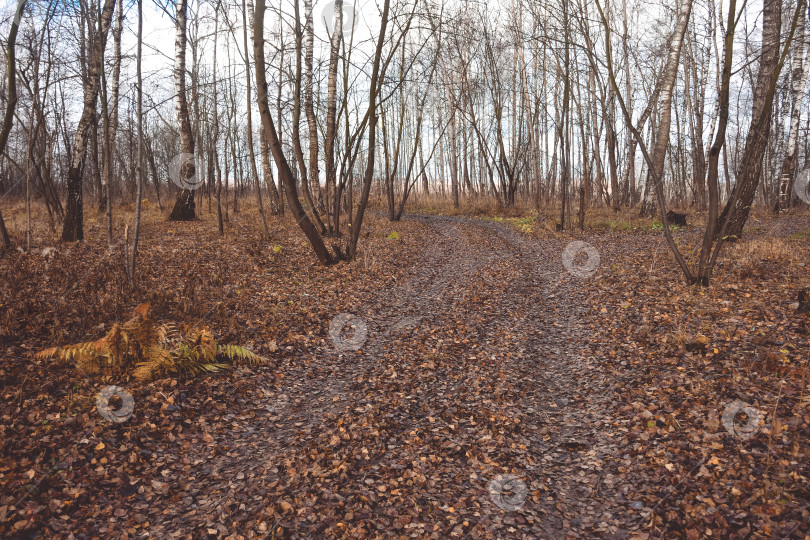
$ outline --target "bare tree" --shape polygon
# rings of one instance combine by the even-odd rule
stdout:
[[[351,236],[347,248],[347,256],[351,261],[356,257],[359,238],[365,211],[367,206],[374,172],[374,156],[376,144],[377,104],[379,97],[378,83],[381,76],[385,71],[390,58],[386,59],[385,66],[382,66],[382,57],[389,17],[390,0],[384,0],[380,29],[375,50],[369,88],[369,103],[366,118],[368,122],[368,155],[361,196],[356,213],[352,222]],[[410,25],[410,18],[405,29]],[[391,49],[396,50],[396,45]]]
[[[265,0],[257,0],[255,8],[253,36],[257,90],[257,100],[263,129],[274,159],[280,181],[283,185],[287,201],[294,217],[309,241],[319,262],[325,266],[336,262],[335,258],[327,249],[318,231],[303,209],[298,197],[296,182],[283,151],[270,111],[268,101],[266,69],[264,59],[264,31]]]
[[[782,0],[764,0],[763,7],[762,44],[757,78],[755,83],[751,121],[742,157],[736,173],[737,182],[727,203],[720,217],[721,222],[729,218],[729,222],[722,232],[723,236],[737,237],[741,234],[748,216],[762,175],[764,154],[767,148],[770,134],[773,103],[777,82],[794,34],[806,6],[806,0],[799,0],[784,49],[780,56],[782,12]]]
[[[324,152],[326,167],[325,167],[327,219],[326,224],[328,233],[332,235],[335,231],[334,221],[338,219],[338,213],[329,211],[330,207],[329,200],[330,193],[337,200],[336,184],[335,151],[337,100],[337,74],[340,45],[343,34],[342,28],[343,24],[343,0],[334,0],[334,24],[330,41],[330,50],[328,74],[326,125],[324,140]],[[335,200],[335,208],[339,201]]]
[[[217,1],[215,11],[212,80],[213,131],[210,143],[210,153],[216,168],[216,189],[215,193],[217,217],[218,232],[220,236],[224,236],[224,227],[221,196],[222,198],[222,172],[219,160],[219,155],[217,149],[220,133],[219,110],[218,94],[217,89],[218,84],[217,59],[218,25],[219,21],[218,12],[221,6],[219,1]]]
[[[320,234],[325,234],[326,230],[312,199],[310,184],[319,182],[318,175],[318,144],[317,125],[313,108],[313,95],[312,80],[313,76],[312,61],[314,34],[312,27],[312,6],[311,1],[305,0],[305,28],[301,28],[299,4],[297,0],[294,4],[295,24],[295,71],[293,97],[293,107],[292,140],[305,200],[312,218],[317,225]],[[309,165],[305,162],[300,135],[300,124],[302,73],[302,55],[305,56],[306,68],[304,87],[305,96],[304,101],[304,106],[309,128]],[[302,51],[303,33],[306,33],[306,52]]]
[[[107,103],[106,78],[103,68],[101,73],[102,79],[101,89],[102,93],[102,104],[104,151],[104,168],[102,176],[102,186],[103,190],[102,199],[107,218],[107,234],[108,244],[111,248],[113,244],[112,217],[112,194],[110,189],[113,171],[113,156],[115,152],[115,142],[118,125],[119,91],[121,64],[121,37],[124,17],[122,0],[118,0],[116,23],[113,29],[113,67],[111,97],[110,104]]]
[[[807,13],[804,9],[799,16],[796,28],[796,39],[791,76],[792,80],[791,111],[787,145],[781,168],[779,187],[779,192],[775,208],[777,212],[783,208],[788,208],[792,206],[797,157],[797,144],[802,105],[808,78],[810,74],[810,50],[806,45],[809,35],[807,31]],[[809,52],[805,58],[805,49]]]
[[[176,20],[175,60],[174,73],[176,114],[181,142],[181,152],[193,159],[183,159],[179,172],[181,183],[183,187],[177,198],[169,218],[173,221],[187,221],[196,219],[194,191],[186,186],[186,182],[198,173],[195,169],[194,155],[195,143],[190,121],[189,110],[186,93],[186,72],[187,20],[187,0],[176,0]]]
[[[309,163],[308,178],[302,174],[302,181],[305,199],[311,211],[319,229],[323,234],[326,230],[315,206],[312,196],[313,186],[319,186],[318,152],[319,150],[318,131],[314,108],[313,68],[314,46],[314,35],[312,7],[312,0],[304,0],[305,16],[305,46],[304,107],[308,128],[308,136]],[[300,51],[300,38],[298,38],[298,46]]]
[[[98,97],[101,71],[103,70],[103,53],[116,2],[116,0],[105,0],[98,25],[97,34],[92,51],[88,58],[88,74],[84,84],[84,101],[82,114],[75,134],[67,177],[67,199],[65,219],[63,225],[62,240],[69,242],[83,240],[84,236],[83,225],[83,195],[82,184],[84,167],[87,150],[88,132],[94,121],[96,113],[96,102]]]
[[[131,256],[127,262],[127,274],[130,285],[135,286],[135,273],[141,222],[143,183],[143,134],[142,121],[143,117],[142,64],[143,20],[142,0],[137,0],[138,23],[137,38],[136,66],[137,118],[137,160],[136,171],[137,178],[135,212],[133,232],[133,240]]]
[[[265,236],[269,236],[269,230],[265,214],[256,162],[253,137],[252,110],[251,75],[250,64],[250,54],[248,46],[248,26],[246,15],[250,10],[251,20],[254,16],[251,2],[249,11],[244,0],[243,0],[242,5],[243,39],[244,49],[245,68],[247,124],[247,140],[251,170],[253,176],[258,206]]]
[[[627,125],[640,145],[649,168],[648,173],[657,197],[659,212],[667,242],[688,281],[693,281],[694,277],[685,259],[679,250],[672,235],[666,214],[666,204],[662,179],[670,132],[671,105],[682,47],[692,8],[692,0],[682,0],[679,7],[675,29],[669,43],[667,59],[662,76],[656,85],[660,91],[659,105],[661,117],[659,121],[651,155],[648,151],[638,130],[633,124],[631,116],[619,92],[612,66],[612,53],[610,25],[598,0],[597,7],[605,30],[606,52],[610,81],[617,95]]]
[[[0,156],[4,153],[6,146],[13,124],[15,110],[17,102],[16,77],[17,76],[15,46],[22,13],[25,7],[27,0],[20,0],[15,11],[6,45],[8,86],[6,108],[2,125],[0,129]],[[11,240],[9,235],[1,212],[0,213],[0,239],[4,249],[8,249],[11,245]]]

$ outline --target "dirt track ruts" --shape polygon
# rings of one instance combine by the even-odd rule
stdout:
[[[195,493],[176,492],[177,505],[150,519],[154,535],[202,529],[224,521],[240,532],[281,526],[284,536],[299,537],[367,533],[374,535],[506,537],[624,536],[644,523],[627,498],[633,487],[623,484],[612,419],[612,378],[588,352],[588,281],[569,274],[562,266],[563,240],[535,240],[502,224],[453,218],[413,217],[429,225],[435,232],[419,264],[410,269],[408,278],[368,300],[361,314],[369,334],[359,351],[342,351],[328,345],[307,361],[290,365],[280,388],[266,389],[258,381],[252,421],[234,414],[233,429],[223,441],[227,449],[212,453],[205,447],[188,449]],[[519,511],[504,511],[493,502],[487,487],[496,474],[512,474],[524,481],[528,494]],[[282,501],[295,508],[274,521],[267,508]]]

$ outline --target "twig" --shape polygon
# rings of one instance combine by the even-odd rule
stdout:
[[[772,458],[773,442],[772,444],[774,431],[778,425],[777,416],[777,408],[781,397],[782,391],[782,387],[785,381],[781,380],[779,386],[779,390],[776,402],[775,401],[773,412],[772,428],[770,431],[768,445],[768,458],[765,472],[768,473],[771,464]]]

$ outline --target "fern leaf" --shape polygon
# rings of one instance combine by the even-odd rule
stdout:
[[[59,353],[59,347],[54,347],[45,349],[35,354],[34,358],[38,360],[42,360],[49,359],[56,357]]]
[[[217,372],[221,370],[227,370],[230,366],[226,364],[218,363],[207,363],[199,365],[201,371],[213,372]]]
[[[165,323],[157,327],[157,331],[158,341],[163,344],[168,344],[180,341],[181,339],[181,335],[175,324],[169,323]]]
[[[143,351],[143,361],[137,365],[133,375],[138,379],[143,380],[150,379],[159,374],[176,372],[177,370],[175,359],[170,351],[160,346],[153,346]]]
[[[183,337],[174,324],[158,324],[151,317],[149,304],[141,304],[135,310],[132,318],[123,324],[115,323],[107,334],[99,340],[45,349],[35,354],[37,360],[56,358],[60,361],[73,363],[81,370],[88,373],[95,373],[109,369],[128,369],[134,365],[133,376],[138,379],[149,379],[162,374],[195,374],[217,372],[231,366],[218,360],[227,361],[231,364],[263,364],[268,362],[267,358],[262,357],[243,347],[218,344],[210,328],[203,326],[194,327]]]
[[[81,359],[85,359],[88,360],[98,355],[95,342],[84,342],[75,344],[62,346],[58,348],[57,358],[63,361],[71,361],[75,362]]]
[[[254,353],[243,347],[232,345],[218,345],[218,354],[236,363],[252,364],[255,365],[267,363],[269,360]]]

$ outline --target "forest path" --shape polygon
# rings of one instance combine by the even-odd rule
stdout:
[[[372,298],[360,314],[367,331],[366,339],[339,336],[314,356],[286,365],[280,388],[259,388],[261,395],[252,396],[254,415],[233,415],[231,432],[217,432],[214,445],[191,447],[189,457],[192,492],[176,494],[183,503],[167,510],[150,528],[156,535],[178,530],[218,530],[220,534],[283,529],[282,536],[305,537],[341,534],[500,537],[624,536],[642,524],[623,496],[631,489],[619,480],[617,447],[612,429],[613,381],[583,349],[589,338],[587,280],[569,274],[562,265],[563,240],[532,239],[502,224],[454,218],[416,217],[435,231],[420,263],[409,269],[408,278]],[[498,475],[510,474],[519,480],[499,493]]]

